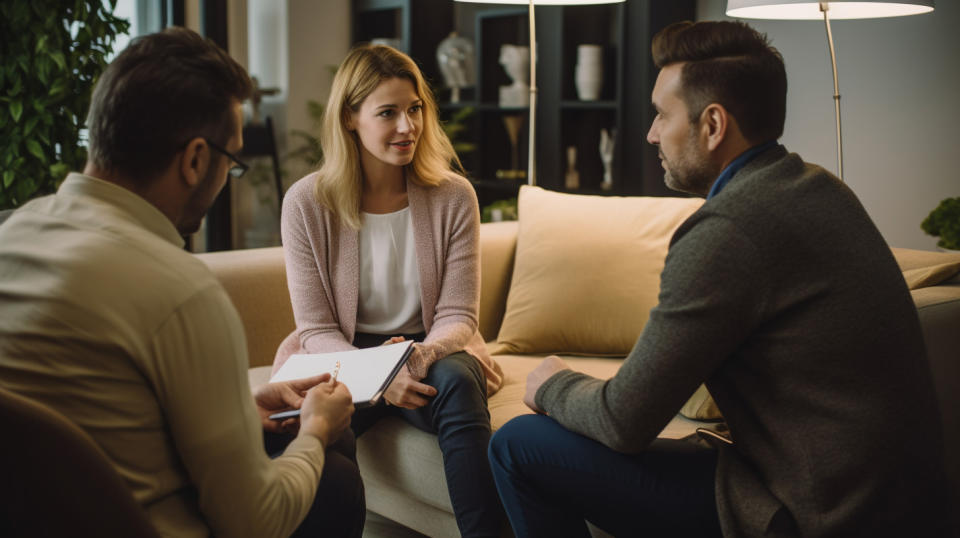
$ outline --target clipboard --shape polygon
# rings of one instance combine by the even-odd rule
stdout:
[[[412,354],[414,341],[409,340],[399,343],[341,352],[291,355],[278,372],[271,377],[270,382],[289,381],[333,372],[337,363],[341,364],[337,380],[345,384],[352,394],[355,408],[363,408],[375,405]],[[291,410],[271,415],[271,419],[278,420],[299,415],[299,410]]]

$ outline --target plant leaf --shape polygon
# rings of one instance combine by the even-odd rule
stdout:
[[[15,122],[19,122],[22,112],[22,101],[14,101],[10,103],[9,109],[11,116]]]
[[[3,175],[3,182],[4,188],[9,188],[13,181],[15,177],[15,173],[10,170],[6,170]]]
[[[61,51],[56,51],[47,55],[63,70],[67,69],[65,57]]]
[[[32,116],[26,121],[25,126],[23,132],[25,136],[29,135],[33,130],[36,126],[40,119],[40,116]]]
[[[43,160],[45,156],[44,155],[42,148],[37,141],[29,138],[26,142],[26,146],[28,151],[39,159]]]

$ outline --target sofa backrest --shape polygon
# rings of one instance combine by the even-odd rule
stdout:
[[[479,310],[479,330],[485,341],[495,340],[502,322],[506,307],[506,303],[513,270],[517,237],[519,227],[517,221],[480,224],[481,296]]]
[[[206,263],[220,280],[240,314],[246,334],[250,367],[271,365],[278,346],[295,327],[288,291],[282,247],[273,247],[197,254],[198,258]],[[479,317],[480,332],[486,340],[495,339],[504,313],[512,271],[517,232],[517,222],[481,224],[481,297]]]
[[[295,327],[287,288],[282,247],[198,254],[198,258],[205,262],[219,278],[240,314],[246,333],[250,367],[270,365],[280,343]],[[948,471],[956,502],[960,507],[960,277],[955,277],[948,282],[911,291],[922,325],[941,411]],[[503,319],[512,275],[519,226],[517,222],[482,223],[480,233],[481,267],[481,295],[478,326],[486,341],[495,340]],[[900,257],[907,251],[894,251]]]
[[[245,329],[250,367],[267,366],[272,364],[277,349],[282,341],[295,327],[288,289],[282,247],[272,247],[197,254],[198,258],[205,262],[216,275],[226,290],[239,313]]]

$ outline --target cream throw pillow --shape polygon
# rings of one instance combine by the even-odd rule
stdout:
[[[898,248],[891,248],[893,253],[900,267],[909,289],[913,290],[937,285],[956,276],[960,273],[960,254],[935,252]]]
[[[678,226],[702,205],[703,199],[658,197],[614,197],[564,194],[524,185],[518,197],[519,227],[514,270],[504,316],[494,353],[553,353],[625,356],[632,348],[649,317],[649,312],[658,302],[660,276],[670,239]]]

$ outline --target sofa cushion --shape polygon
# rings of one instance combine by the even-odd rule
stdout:
[[[908,285],[909,289],[914,290],[937,285],[954,277],[960,273],[960,254],[952,253],[946,253],[898,248],[891,248],[893,253]]]
[[[367,494],[368,509],[388,517],[395,503],[392,499],[397,491],[430,507],[452,513],[442,462],[442,456],[435,435],[424,432],[408,424],[401,417],[392,416],[382,419],[359,438],[357,445],[357,458]],[[497,359],[504,371],[504,386],[488,400],[492,429],[497,430],[513,417],[531,412],[522,402],[527,375],[542,360],[542,356],[499,355]],[[597,357],[567,357],[564,358],[573,369],[604,379],[612,377],[622,364],[622,360]],[[678,439],[693,434],[697,426],[704,425],[676,416],[660,434],[661,438]],[[430,530],[430,536],[458,535],[454,532],[438,528]],[[251,370],[251,381],[262,379],[269,375],[269,370],[265,368],[263,373],[255,374]]]
[[[286,278],[282,247],[270,247],[196,254],[198,258],[207,264],[228,293],[242,320],[247,340],[250,367],[271,365],[279,344],[295,327]]]
[[[367,493],[368,509],[388,517],[401,518],[400,514],[391,513],[398,508],[395,492],[401,490],[410,502],[404,509],[438,510],[447,513],[452,513],[443,469],[442,458],[435,435],[424,432],[408,424],[401,417],[391,416],[381,420],[358,440],[357,455],[360,469]],[[497,430],[515,416],[532,413],[522,402],[526,384],[526,375],[542,361],[543,356],[500,355],[497,359],[504,371],[504,386],[488,400],[492,430]],[[573,369],[604,379],[613,377],[623,360],[597,357],[568,357],[563,357]],[[662,438],[679,439],[694,433],[698,423],[676,416],[660,434]],[[249,369],[251,387],[269,381],[270,366]],[[436,520],[437,527],[431,529],[431,535],[457,535],[455,528],[446,528],[449,518]]]
[[[702,199],[654,197],[613,197],[563,194],[524,186],[519,195],[519,228],[514,269],[503,322],[497,340],[496,353],[554,353],[625,356],[632,348],[658,299],[660,277],[670,238],[677,227],[703,203]]]

